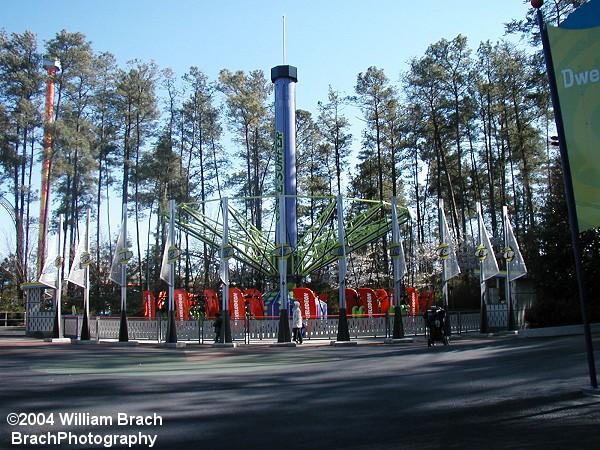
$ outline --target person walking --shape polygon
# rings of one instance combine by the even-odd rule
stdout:
[[[292,320],[292,330],[293,338],[294,342],[301,344],[303,343],[302,332],[303,323],[301,310],[300,309],[300,304],[298,301],[294,301],[293,308],[292,313],[293,311]]]

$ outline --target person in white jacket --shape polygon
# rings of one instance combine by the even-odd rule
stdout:
[[[297,343],[302,344],[303,341],[302,336],[302,314],[300,308],[300,304],[298,301],[294,301],[293,308],[292,313],[293,311],[292,320],[292,336],[293,340]]]

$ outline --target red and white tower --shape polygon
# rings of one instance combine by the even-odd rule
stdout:
[[[61,66],[60,61],[50,58],[43,59],[43,66],[47,71],[45,119],[45,128],[43,145],[41,187],[40,194],[40,209],[39,226],[38,249],[38,276],[41,274],[45,259],[46,253],[46,246],[48,226],[49,197],[50,189],[50,178],[52,158],[52,139],[50,127],[54,120],[54,109],[55,77],[56,73],[61,70]]]

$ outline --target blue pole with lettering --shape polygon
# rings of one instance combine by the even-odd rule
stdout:
[[[294,276],[296,266],[295,253],[297,245],[297,221],[296,178],[295,107],[295,85],[297,81],[297,68],[289,65],[281,65],[271,69],[271,79],[275,86],[275,131],[276,175],[275,186],[277,200],[284,203],[277,208],[278,214],[276,240],[276,244],[281,247],[279,270],[285,270],[286,274],[280,272],[280,297],[281,306],[278,342],[291,342],[287,305],[287,293],[286,284],[298,282]],[[286,265],[283,246],[291,248],[291,253]]]

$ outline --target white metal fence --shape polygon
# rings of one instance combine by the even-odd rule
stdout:
[[[257,341],[278,339],[279,319],[275,317],[230,321],[232,337],[233,341]],[[394,316],[376,316],[374,317],[347,317],[350,338],[366,337],[383,338],[393,336]],[[140,318],[127,318],[128,338],[132,340],[149,340],[164,341],[166,337],[167,320]],[[186,321],[176,321],[177,341],[196,341],[201,342],[213,340],[212,320],[197,321],[190,320]],[[339,321],[338,315],[320,319],[310,319],[306,321],[305,339],[336,339]],[[120,317],[112,316],[94,316],[89,321],[91,339],[117,339],[119,335]],[[450,312],[449,317],[451,330],[453,334],[480,330],[480,312]],[[405,336],[414,336],[425,335],[425,324],[422,316],[403,316],[403,323]],[[63,316],[65,337],[74,337],[81,336],[82,316]]]
[[[8,311],[0,311],[0,326],[19,326],[24,324],[25,320],[25,313],[21,311],[22,312]]]
[[[28,285],[23,285],[26,301],[25,325],[27,336],[46,336],[52,333],[56,311],[48,309],[43,297],[46,287],[38,283]],[[239,341],[278,339],[279,317],[245,320],[231,320],[232,339]],[[391,337],[395,318],[381,315],[374,317],[348,317],[350,338],[367,337]],[[151,340],[164,341],[166,332],[166,320],[129,317],[127,321],[129,338],[137,340]],[[197,341],[212,340],[213,336],[212,321],[176,321],[178,341]],[[119,335],[120,317],[112,316],[92,316],[89,321],[91,339],[117,339]],[[338,329],[338,316],[329,316],[323,319],[310,319],[305,330],[306,339],[336,339]],[[450,311],[448,316],[452,334],[481,330],[481,311],[457,312]],[[507,304],[487,304],[488,327],[492,331],[507,329]],[[425,324],[422,316],[403,316],[404,331],[406,336],[425,335]],[[65,337],[77,337],[81,335],[82,316],[62,316]],[[522,318],[523,310],[517,310],[518,316]],[[9,316],[5,316],[5,322],[9,322]]]

